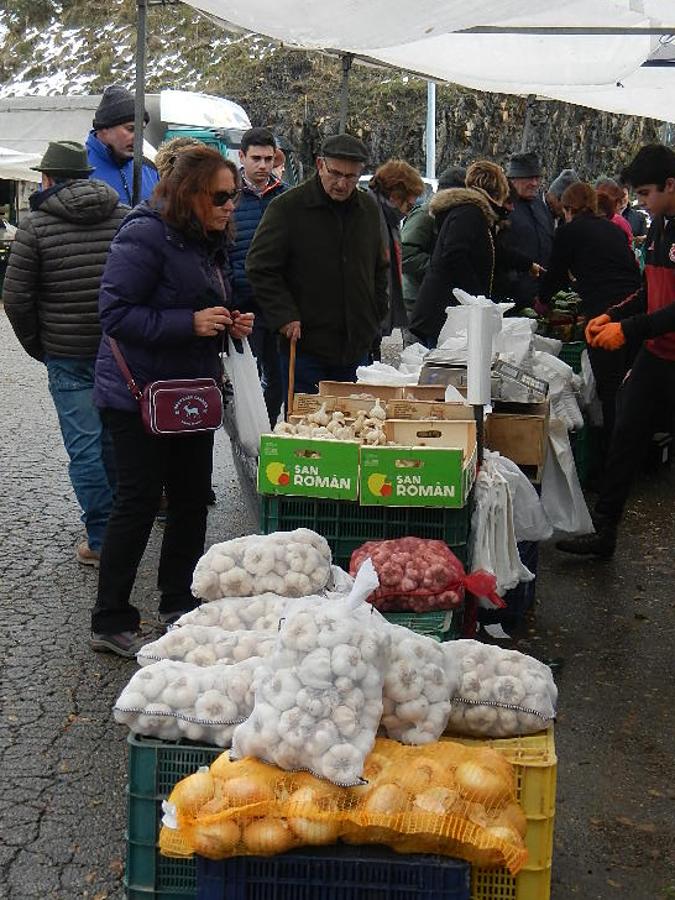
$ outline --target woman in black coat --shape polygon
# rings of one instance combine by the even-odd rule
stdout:
[[[582,300],[581,312],[589,319],[599,316],[638,290],[641,282],[638,264],[623,232],[607,218],[598,215],[597,193],[589,183],[577,182],[566,189],[561,198],[566,222],[556,233],[548,269],[542,280],[540,294],[540,303],[546,305],[556,291],[568,285],[570,272],[575,280],[575,288]],[[588,353],[603,411],[604,443],[608,443],[614,423],[616,393],[630,366],[632,350],[625,346],[619,351],[611,352],[588,346]]]
[[[429,213],[437,220],[438,238],[412,314],[410,330],[430,347],[435,345],[444,322],[446,308],[458,304],[452,292],[455,287],[474,295],[490,296],[495,268],[495,227],[499,217],[498,213],[509,193],[508,183],[501,167],[489,161],[476,161],[467,171],[466,188],[454,188],[438,192],[429,205]]]

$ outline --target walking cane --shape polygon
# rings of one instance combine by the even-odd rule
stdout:
[[[290,344],[289,363],[288,386],[288,391],[286,409],[286,420],[288,421],[293,409],[295,378],[296,357],[297,337],[292,337]]]

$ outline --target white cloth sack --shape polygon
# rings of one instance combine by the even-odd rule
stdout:
[[[237,351],[232,338],[228,336],[228,355],[223,357],[224,369],[232,385],[235,425],[239,441],[246,455],[253,457],[258,457],[261,435],[270,431],[270,424],[256,362],[247,338],[242,339],[242,353]]]
[[[583,493],[581,489],[566,427],[564,423],[557,419],[549,419],[549,446],[543,473],[541,499],[544,510],[554,530],[572,534],[593,532],[594,528]]]

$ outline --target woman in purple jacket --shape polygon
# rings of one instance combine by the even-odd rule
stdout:
[[[193,568],[204,549],[207,510],[211,484],[213,432],[164,436],[150,435],[144,431],[139,408],[112,354],[108,338],[115,338],[139,389],[152,381],[178,378],[221,377],[219,352],[225,330],[235,338],[249,335],[254,317],[230,308],[228,245],[231,217],[239,192],[237,168],[214,150],[199,145],[179,153],[171,173],[161,180],[149,201],[138,206],[127,216],[111,245],[101,284],[99,307],[103,336],[96,364],[94,399],[112,436],[117,470],[117,492],[102,546],[97,601],[92,614],[91,648],[133,658],[142,642],[138,634],[139,612],[129,601],[137,570],[144,552],[164,485],[170,505],[162,543],[158,577],[160,622],[168,623],[197,604],[190,591]]]

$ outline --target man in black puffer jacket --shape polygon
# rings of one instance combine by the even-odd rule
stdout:
[[[65,141],[51,143],[36,170],[42,173],[42,189],[31,196],[31,211],[22,221],[12,245],[4,283],[3,297],[6,313],[20,343],[29,355],[46,365],[50,392],[54,401],[65,446],[70,459],[69,475],[83,514],[88,539],[78,545],[76,556],[80,563],[97,566],[103,534],[112,503],[113,469],[99,415],[92,401],[95,360],[101,335],[98,316],[98,292],[108,248],[128,208],[120,204],[118,194],[104,182],[88,179],[91,171],[83,145]]]

